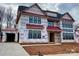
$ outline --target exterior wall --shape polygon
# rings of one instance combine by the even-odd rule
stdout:
[[[44,26],[44,29],[41,30],[41,39],[28,39],[28,33],[29,29],[27,29],[26,24],[29,24],[29,16],[25,15],[27,16],[23,15],[20,17],[20,20],[18,24],[19,34],[20,32],[19,40],[20,44],[22,42],[33,42],[31,43],[40,42],[48,42],[48,34],[46,28],[47,30],[47,24],[48,26],[47,19],[45,18],[41,18],[41,24],[39,24]],[[36,29],[39,30],[41,29]],[[34,30],[33,28],[32,30]],[[43,37],[44,35],[44,39]]]
[[[45,43],[43,42],[49,42],[48,34],[47,30],[48,22],[46,18],[41,18],[41,24],[39,24],[44,26],[44,29],[43,30],[39,29],[35,29],[36,30],[40,30],[41,32],[41,39],[28,39],[28,32],[30,29],[28,29],[27,30],[26,24],[29,24],[29,16],[27,15],[22,15],[20,18],[20,20],[18,24],[19,34],[20,32],[19,40],[20,44],[22,42],[26,42],[31,43],[29,42],[34,43],[38,42],[43,43],[41,42]],[[62,42],[75,42],[75,40],[64,40],[63,37],[63,32],[65,31],[62,31],[62,32],[58,34],[59,33],[55,33],[55,43]],[[55,21],[54,26],[57,26],[61,28],[62,29],[63,29],[62,24],[63,21],[61,20],[60,22],[56,22]],[[74,27],[72,28],[73,30],[73,34],[74,32]],[[33,29],[31,29],[31,30],[35,30]],[[73,23],[73,22],[72,21],[72,23]],[[60,39],[62,40],[59,40]]]
[[[74,34],[74,38],[77,43],[79,43],[79,26],[75,26],[78,28],[75,28]]]

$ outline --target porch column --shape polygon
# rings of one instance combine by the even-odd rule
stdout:
[[[2,42],[5,42],[6,40],[6,34],[7,33],[3,32]]]
[[[18,38],[18,34],[16,32],[15,34],[15,42],[17,42]]]

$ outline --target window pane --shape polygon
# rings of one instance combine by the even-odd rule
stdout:
[[[34,17],[34,23],[37,23],[37,17]]]
[[[62,29],[66,32],[73,32],[73,29]]]
[[[62,25],[62,27],[71,28],[73,28],[73,24],[71,23],[67,23],[63,22]]]
[[[48,22],[48,26],[53,26],[54,24],[54,22]]]
[[[63,33],[63,39],[66,40],[73,40],[74,38],[73,33]]]
[[[41,24],[41,18],[38,17],[38,24]]]
[[[33,23],[33,16],[29,16],[29,23]]]
[[[37,33],[34,29],[33,34],[33,38],[36,39],[37,35]]]
[[[39,31],[38,34],[38,38],[41,38],[41,31]]]
[[[29,33],[28,36],[30,40],[32,37],[32,32],[33,31],[29,30]]]

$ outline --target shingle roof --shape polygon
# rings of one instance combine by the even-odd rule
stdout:
[[[44,12],[48,12],[57,14],[57,17],[46,15],[52,18],[58,18],[58,19],[62,17],[63,14],[61,14],[57,12],[46,10],[47,11],[43,10]]]
[[[18,9],[18,11],[22,11],[29,8],[30,7],[23,6],[19,6]]]
[[[24,11],[32,7],[33,6],[36,6],[42,11],[45,16],[46,16],[46,15],[51,18],[58,19],[62,18],[65,14],[67,14],[72,18],[73,22],[74,20],[69,13],[60,14],[60,13],[52,11],[47,10],[43,10],[38,6],[39,5],[35,3],[35,4],[32,5],[32,6],[28,7],[24,6],[20,6],[18,7],[18,11]],[[56,13],[57,15],[57,17],[47,15],[47,13],[46,12]]]
[[[35,5],[37,5],[40,10],[46,15],[46,12],[56,13],[57,15],[57,17],[50,16],[48,17],[56,18],[60,18],[64,15],[57,12],[47,10],[43,10],[38,6],[39,5],[35,3],[34,5],[33,3],[33,5],[29,7],[23,6],[22,5],[18,7],[18,11],[23,11],[28,9]]]
[[[55,31],[62,31],[59,27],[53,26],[48,26],[47,28],[50,32],[50,30]]]

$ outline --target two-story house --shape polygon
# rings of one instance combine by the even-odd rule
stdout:
[[[16,24],[18,25],[16,25],[17,31],[15,35],[16,39],[12,39],[12,41],[16,41],[20,43],[51,43],[49,42],[53,43],[57,43],[68,42],[75,42],[74,35],[74,29],[73,24],[74,20],[73,19],[69,13],[61,14],[57,12],[49,11],[42,10],[37,4],[35,4],[29,7],[23,6],[19,6],[17,14]],[[6,39],[4,41],[8,40],[8,41],[10,40]],[[8,34],[9,36],[10,38],[10,34]]]
[[[74,35],[74,31],[73,27],[74,29],[73,24],[74,20],[73,19],[70,15],[69,13],[61,14],[60,14],[57,12],[49,11],[45,11],[40,8],[37,4],[33,4],[35,5],[29,6],[31,7],[19,6],[18,12],[18,16],[16,21],[19,34],[19,42],[34,43],[47,43],[51,42],[55,43],[68,42],[75,42]]]

